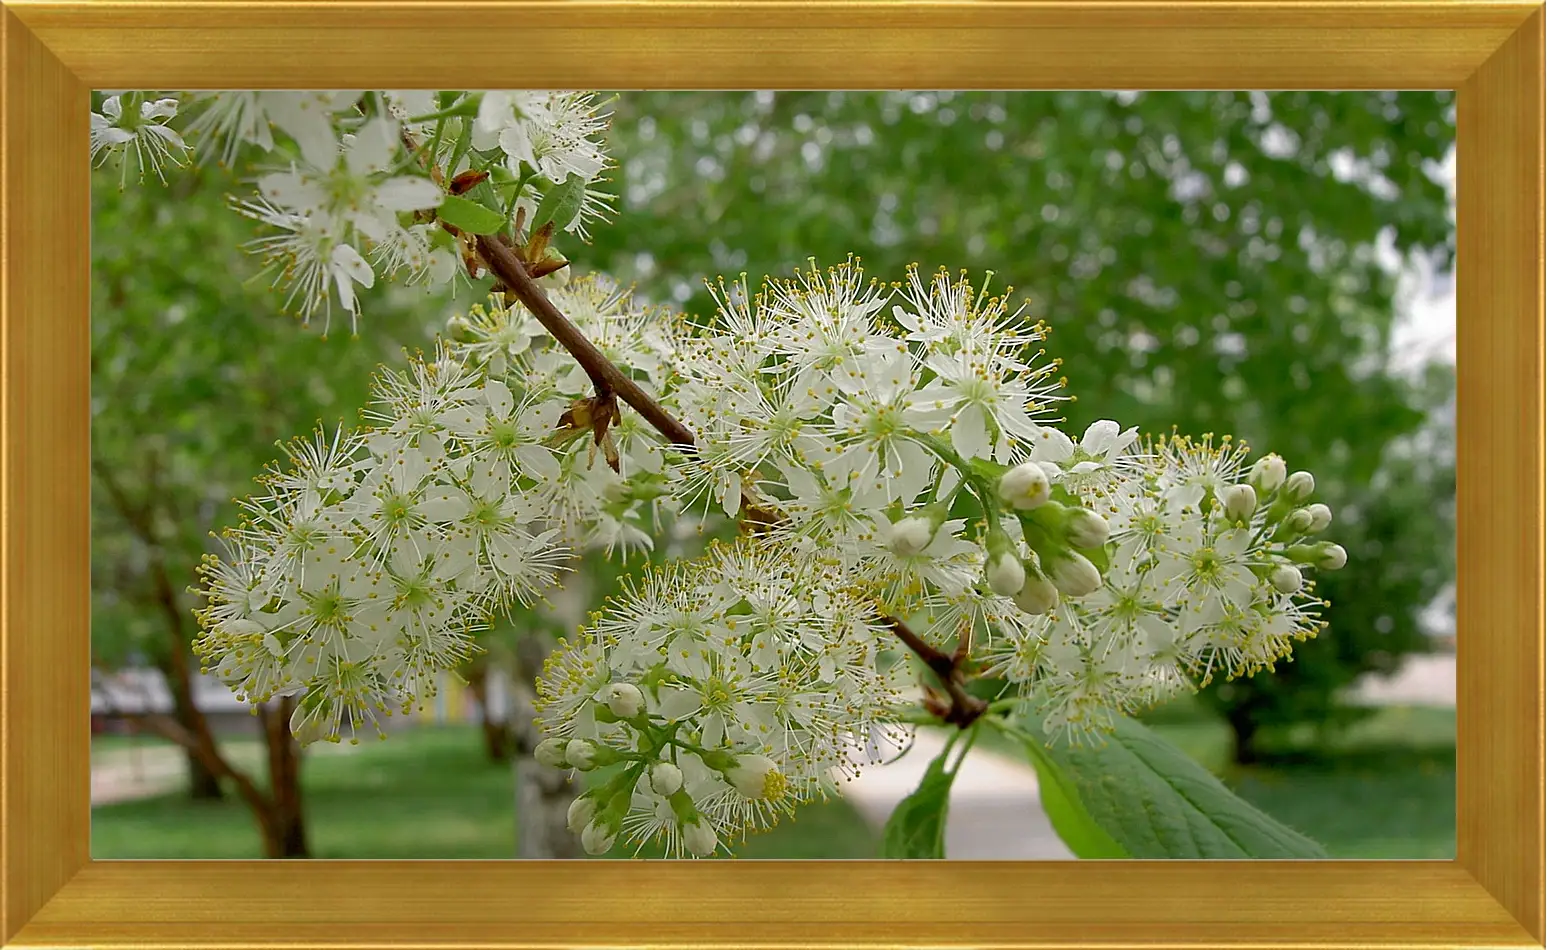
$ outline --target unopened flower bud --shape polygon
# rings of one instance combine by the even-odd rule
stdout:
[[[577,738],[569,740],[564,751],[564,756],[570,766],[581,771],[588,771],[598,765],[603,757],[602,748],[595,743],[584,739]]]
[[[574,800],[569,807],[567,813],[567,827],[574,833],[581,833],[590,823],[595,816],[598,810],[596,799],[587,794]]]
[[[717,835],[712,827],[700,816],[694,820],[681,824],[683,846],[691,853],[700,857],[706,857],[714,853],[718,845]]]
[[[1051,485],[1047,475],[1041,467],[1034,462],[1026,462],[1012,468],[1001,477],[998,486],[999,497],[1006,503],[1019,510],[1031,510],[1045,503],[1050,497]]]
[[[919,554],[934,540],[935,526],[927,517],[915,515],[901,519],[894,525],[889,542],[890,549],[895,553],[904,557]]]
[[[737,757],[735,764],[726,769],[722,773],[727,782],[749,799],[762,799],[775,800],[782,797],[787,787],[787,780],[772,760],[763,755],[745,755]]]
[[[533,754],[536,761],[545,766],[559,768],[566,768],[570,766],[565,756],[567,740],[560,738],[549,738],[538,743],[534,749]]]
[[[1266,495],[1275,492],[1285,481],[1287,470],[1284,460],[1276,454],[1270,454],[1259,459],[1250,471],[1250,482],[1257,490]]]
[[[1026,573],[1022,561],[1011,552],[1005,551],[990,559],[985,570],[985,576],[990,589],[995,593],[1004,596],[1015,596],[1026,583]]]
[[[610,684],[602,690],[598,696],[617,717],[624,719],[634,718],[644,709],[645,703],[644,695],[638,687],[630,683],[619,682]]]
[[[629,502],[633,487],[627,480],[620,480],[604,486],[601,493],[604,500],[613,503]]]
[[[616,829],[612,826],[599,823],[593,823],[586,826],[581,835],[582,845],[588,854],[595,855],[604,854],[612,848],[616,835]]]
[[[649,773],[650,787],[658,794],[668,797],[677,792],[683,785],[683,774],[677,766],[668,762],[660,762],[653,766]]]
[[[1298,471],[1289,476],[1284,483],[1284,493],[1293,500],[1298,501],[1306,499],[1315,491],[1315,481],[1313,475],[1305,471]]]
[[[1308,529],[1309,533],[1320,533],[1330,526],[1333,517],[1331,509],[1323,503],[1317,503],[1309,506],[1305,509],[1311,514],[1311,522]]]
[[[1102,577],[1100,572],[1091,561],[1077,553],[1071,553],[1054,561],[1048,576],[1055,588],[1063,594],[1072,598],[1083,597],[1097,590],[1102,585]]]
[[[1105,544],[1110,534],[1110,528],[1107,521],[1096,512],[1085,508],[1075,508],[1070,511],[1065,522],[1065,536],[1073,547],[1081,549],[1095,548]]]
[[[1018,608],[1030,614],[1044,614],[1054,609],[1060,600],[1058,589],[1045,577],[1039,574],[1029,574],[1020,590],[1012,597]]]
[[[1324,543],[1318,546],[1318,559],[1315,563],[1316,567],[1325,570],[1339,570],[1347,564],[1347,554],[1345,549],[1339,545],[1331,543]]]
[[[1292,531],[1302,534],[1309,532],[1314,522],[1314,517],[1309,509],[1303,508],[1294,510],[1287,518],[1285,524]]]
[[[1249,483],[1226,486],[1219,495],[1227,518],[1233,522],[1248,521],[1257,508],[1258,501],[1255,489]]]
[[[1269,582],[1279,592],[1289,594],[1298,592],[1303,587],[1303,577],[1300,571],[1292,565],[1282,564],[1274,568],[1269,575]]]

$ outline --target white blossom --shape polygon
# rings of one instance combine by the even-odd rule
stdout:
[[[574,641],[566,641],[548,663],[538,689],[541,723],[546,736],[568,736],[646,755],[627,788],[614,793],[632,815],[621,827],[635,844],[657,835],[673,847],[683,847],[671,800],[684,794],[721,841],[740,836],[750,826],[762,827],[827,786],[830,769],[853,770],[847,737],[865,735],[898,700],[896,677],[879,669],[875,659],[887,635],[846,592],[834,566],[786,544],[748,543],[714,548],[704,560],[651,573]],[[643,689],[648,727],[597,715],[596,696],[617,682]],[[654,763],[669,763],[683,778],[676,789],[677,777]]]
[[[165,184],[165,167],[182,165],[189,150],[181,135],[167,124],[178,115],[179,101],[174,97],[151,99],[142,94],[127,94],[127,109],[124,96],[110,95],[103,100],[100,113],[91,112],[89,137],[91,159],[99,165],[112,155],[120,159],[122,172],[121,183],[127,179],[132,164],[140,180],[148,170]]]

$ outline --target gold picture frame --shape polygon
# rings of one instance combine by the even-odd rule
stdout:
[[[1543,946],[1543,405],[1543,8],[1539,2],[1459,0],[1200,0],[752,2],[638,0],[199,2],[5,0],[0,13],[4,65],[0,101],[0,310],[0,720],[0,940],[6,947],[544,947],[641,945],[695,947],[973,946],[1500,947]],[[1458,90],[1458,841],[1454,862],[1333,862],[216,862],[91,861],[89,851],[89,91],[94,88],[456,87],[641,88],[1453,88]],[[467,42],[502,55],[466,57]]]

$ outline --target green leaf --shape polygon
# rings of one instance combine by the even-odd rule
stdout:
[[[504,217],[499,213],[460,196],[446,195],[437,209],[438,216],[444,221],[465,232],[478,235],[496,234],[506,223]]]
[[[950,790],[956,771],[947,771],[946,763],[953,747],[949,743],[929,765],[917,788],[898,804],[890,815],[883,831],[882,856],[886,858],[944,858],[944,833],[948,812]]]
[[[1069,778],[1063,789],[1072,792],[1090,818],[1133,858],[1208,858],[1311,859],[1328,857],[1319,844],[1280,823],[1235,795],[1202,766],[1136,721],[1120,717],[1115,732],[1098,745],[1074,746],[1058,740],[1043,751]],[[1033,737],[1046,735],[1033,723],[1028,727]]]
[[[1107,549],[1104,545],[1100,547],[1080,549],[1075,549],[1081,554],[1091,561],[1094,566],[1105,575],[1110,567],[1110,558]]]
[[[570,225],[580,213],[585,195],[585,181],[577,175],[570,175],[562,182],[549,189],[538,206],[531,224],[533,233],[551,220],[554,224],[555,231],[562,230]]]
[[[990,702],[999,698],[1006,693],[1009,687],[1009,681],[1003,678],[983,677],[970,678],[965,687],[966,692],[971,695]]]
[[[1024,740],[1028,756],[1037,774],[1041,803],[1055,831],[1063,842],[1080,859],[1128,858],[1129,853],[1093,819],[1080,800],[1078,791],[1070,777],[1059,764],[1049,757],[1045,749],[1035,738]]]

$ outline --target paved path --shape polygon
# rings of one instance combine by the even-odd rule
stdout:
[[[186,783],[186,759],[178,749],[158,745],[143,748],[117,749],[102,753],[93,753],[91,763],[91,802],[93,806],[154,796],[176,789]]]
[[[119,748],[93,753],[91,759],[91,802],[93,806],[152,797],[181,789],[187,784],[186,757],[181,748],[158,742],[137,748]],[[222,743],[222,750],[233,766],[262,781],[266,774],[261,746],[255,741]],[[307,754],[354,754],[360,747],[344,743],[318,743]]]
[[[1454,654],[1428,654],[1409,657],[1393,677],[1386,678],[1371,676],[1357,684],[1354,693],[1357,702],[1368,705],[1397,705],[1454,706],[1456,702],[1456,658]]]
[[[1071,859],[1073,855],[1058,838],[1041,807],[1035,773],[1025,765],[975,746],[967,755],[953,783],[946,829],[945,854],[948,859],[990,860],[995,859],[1026,860]],[[844,797],[878,828],[884,825],[896,804],[916,788],[928,765],[944,746],[945,736],[937,730],[920,730],[912,749],[893,764],[867,767],[858,778],[843,787]]]

